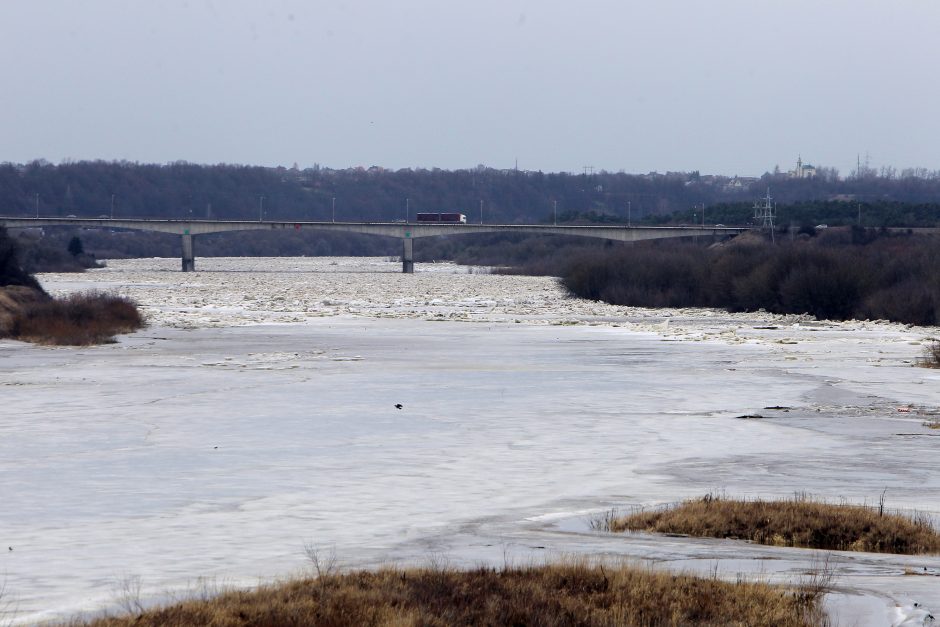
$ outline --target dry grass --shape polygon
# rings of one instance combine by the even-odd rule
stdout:
[[[387,570],[330,575],[249,591],[229,592],[210,600],[190,601],[125,617],[100,619],[90,624],[96,627],[211,625],[221,627],[248,625],[380,625],[384,626],[515,625],[645,625],[751,625],[800,626],[826,623],[819,604],[823,588],[807,588],[791,591],[761,583],[730,583],[715,579],[663,573],[639,568],[566,564],[497,570],[484,568],[468,571],[441,569]]]
[[[925,515],[908,516],[886,513],[882,502],[879,507],[824,503],[800,496],[780,501],[743,501],[707,495],[660,511],[640,512],[612,521],[610,531],[624,531],[628,530],[684,534],[693,536],[742,539],[769,545],[802,547],[830,550],[845,550],[907,554],[940,553],[940,536]]]
[[[940,340],[933,339],[928,341],[924,346],[922,358],[916,364],[928,368],[940,368]]]
[[[89,292],[71,295],[63,299],[43,299],[23,304],[13,315],[8,334],[12,338],[41,344],[82,346],[112,342],[115,334],[132,332],[143,327],[144,321],[135,304],[128,299],[110,294]]]

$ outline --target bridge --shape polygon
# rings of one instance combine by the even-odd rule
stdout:
[[[627,242],[657,239],[699,236],[733,236],[750,229],[746,227],[696,226],[553,225],[515,225],[445,223],[375,222],[264,221],[144,219],[80,218],[74,217],[56,218],[0,217],[0,226],[8,228],[36,228],[48,226],[119,229],[159,232],[180,235],[182,239],[182,272],[195,271],[194,237],[198,235],[226,232],[256,230],[314,230],[355,233],[400,238],[403,243],[402,265],[404,273],[414,273],[413,242],[416,238],[487,233],[516,233],[577,236]]]

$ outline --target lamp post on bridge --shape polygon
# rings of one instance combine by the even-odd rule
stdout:
[[[263,196],[259,196],[259,222],[263,221],[263,201],[266,197],[262,195]]]
[[[39,218],[39,193],[35,193],[35,206],[36,218]]]
[[[113,221],[114,217],[115,193],[112,193],[111,198],[110,215],[110,217]]]
[[[332,197],[332,207],[331,222],[335,223],[335,197],[336,196]]]

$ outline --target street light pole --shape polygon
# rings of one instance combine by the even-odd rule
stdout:
[[[410,198],[406,197],[406,215],[405,222],[407,223],[409,222],[410,208]]]
[[[553,201],[553,209],[554,207],[553,216],[553,224],[557,226],[557,200]]]
[[[483,222],[483,208],[484,202],[481,198],[480,203],[480,223],[482,226]]]
[[[628,200],[628,227],[633,225],[632,224],[632,202]]]
[[[331,222],[335,222],[335,197],[336,196],[332,197],[332,207]]]
[[[115,194],[111,194],[111,207],[110,216],[113,221],[114,218],[114,212]]]
[[[35,193],[35,204],[36,218],[39,218],[39,193]]]
[[[259,222],[263,221],[263,200],[266,198],[263,196],[259,196]]]

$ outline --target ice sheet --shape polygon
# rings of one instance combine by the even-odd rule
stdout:
[[[820,561],[818,552],[711,541],[590,532],[587,513],[668,502],[718,489],[734,495],[772,497],[804,490],[832,500],[872,501],[887,487],[888,506],[940,513],[940,484],[931,461],[938,442],[923,424],[938,410],[937,372],[911,366],[933,330],[874,322],[818,323],[803,317],[626,308],[567,298],[553,278],[471,274],[444,263],[408,276],[387,259],[199,259],[197,274],[178,273],[178,260],[125,260],[85,275],[42,275],[43,284],[55,291],[110,288],[140,301],[152,326],[113,345],[80,349],[52,349],[0,341],[0,502],[0,571],[6,579],[7,616],[26,623],[115,606],[123,583],[139,580],[145,600],[214,583],[244,585],[306,569],[304,543],[333,547],[347,566],[443,559],[466,563],[576,554],[627,556],[680,569],[794,581]],[[899,606],[940,608],[939,559],[839,554],[829,558],[839,576],[831,604],[845,620],[858,619],[848,608],[866,607],[872,624],[888,624]]]

